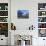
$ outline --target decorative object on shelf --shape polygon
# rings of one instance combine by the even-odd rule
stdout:
[[[46,11],[42,11],[42,16],[46,16]]]
[[[29,10],[18,10],[17,13],[17,17],[20,18],[29,18]]]
[[[0,5],[0,9],[1,11],[1,7]]]
[[[29,30],[34,30],[35,27],[32,25],[30,27],[29,25]]]
[[[46,22],[46,17],[38,17],[38,22]]]
[[[43,20],[40,16],[38,19],[38,22],[42,22]]]
[[[46,10],[46,3],[38,3],[38,10]]]
[[[8,6],[5,6],[5,10],[8,10]]]
[[[8,23],[0,23],[0,29],[3,30],[8,30]]]
[[[8,11],[0,11],[0,16],[8,16]]]
[[[38,11],[38,16],[46,16],[46,11]]]
[[[46,37],[46,29],[39,29],[39,37]]]
[[[8,10],[8,3],[0,3],[0,10]]]
[[[0,22],[9,22],[7,21],[8,17],[0,17]]]
[[[46,28],[46,23],[41,24],[43,23],[38,23],[38,28]]]
[[[44,8],[40,8],[40,10],[44,10]]]
[[[42,15],[45,15],[45,12],[42,12]]]
[[[11,24],[11,30],[16,30],[16,26],[12,23]]]
[[[8,23],[0,23],[0,35],[5,35],[5,37],[8,37]]]

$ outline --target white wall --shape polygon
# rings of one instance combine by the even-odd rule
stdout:
[[[33,31],[36,33],[33,33],[34,38],[33,39],[33,46],[42,46],[40,44],[42,43],[43,45],[43,40],[40,40],[43,38],[38,38],[38,29],[37,31],[38,23],[38,17],[37,19],[38,15],[38,3],[46,3],[46,0],[11,0],[11,22],[15,24],[17,29],[17,30],[15,31],[20,33],[20,29],[22,33],[22,29],[24,33],[25,30],[25,33],[26,33],[25,29],[26,30],[30,31],[28,29],[29,26],[33,24],[35,26],[35,30]],[[19,9],[25,9],[29,10],[29,19],[18,19],[17,16],[17,10],[21,10]],[[36,38],[36,36],[37,36],[37,37]],[[39,44],[38,45],[38,43],[39,43]]]
[[[46,1],[46,0],[38,0],[40,1],[36,0],[21,0],[23,1],[19,0],[20,1],[16,0],[11,0],[11,22],[12,22],[16,25],[16,29],[19,30],[28,30],[29,26],[34,25],[36,30],[38,26],[37,22],[38,24],[38,17],[37,19],[38,13],[38,3],[45,3]],[[29,10],[29,19],[18,19],[17,16],[17,10],[21,10],[19,9],[24,9]]]
[[[28,0],[23,1],[25,0],[21,1],[13,0],[11,2],[11,15],[12,15],[11,19],[12,21],[10,22],[14,22],[14,23],[16,26],[17,30],[28,30],[29,26],[33,25],[31,24],[36,25],[35,23],[37,23],[37,15],[36,17],[37,13],[36,14],[37,10],[37,2],[30,0],[32,1]],[[25,9],[29,10],[29,19],[18,19],[17,16],[17,10],[21,10],[19,9]],[[34,4],[34,5],[33,6],[33,4]],[[35,18],[36,18],[36,19],[35,20]]]

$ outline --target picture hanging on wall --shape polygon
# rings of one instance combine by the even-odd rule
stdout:
[[[18,10],[17,13],[17,17],[19,18],[23,18],[21,19],[25,18],[29,18],[29,10]]]

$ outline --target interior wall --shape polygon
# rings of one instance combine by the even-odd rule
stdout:
[[[38,27],[38,3],[45,3],[46,1],[46,0],[38,0],[40,1],[36,0],[21,0],[23,1],[19,0],[20,1],[16,0],[11,0],[11,22],[15,24],[13,25],[16,25],[16,29],[19,30],[28,30],[29,28],[29,26],[34,25],[35,29],[39,28]],[[17,16],[17,12],[18,10],[22,10],[23,9],[29,10],[29,19],[18,19]]]
[[[32,34],[35,34],[32,36],[38,36],[38,31],[37,33],[38,30],[37,31],[38,25],[38,3],[46,3],[46,0],[21,0],[23,1],[19,0],[11,0],[11,22],[15,24],[16,26],[16,30],[17,28],[16,32],[18,30],[19,33],[21,29],[22,30],[24,31],[24,30],[28,30],[29,26],[31,26],[33,24],[35,26],[35,30],[33,31],[37,32]],[[17,10],[21,10],[19,9],[25,9],[29,10],[29,19],[18,19],[17,16]],[[44,38],[35,37],[32,39],[33,45],[34,46],[44,46],[43,39]],[[26,32],[27,31],[25,31],[25,32]],[[38,45],[38,43],[39,43],[39,44]]]
[[[21,1],[13,0],[11,2],[11,15],[12,15],[11,19],[12,21],[10,22],[14,22],[15,26],[16,24],[16,29],[19,30],[28,30],[29,28],[29,26],[34,25],[35,25],[36,28],[37,23],[36,25],[37,21],[37,12],[36,14],[37,10],[37,2],[36,1],[28,0],[23,1],[25,0]],[[26,10],[24,9],[29,10],[29,19],[18,19],[17,16],[17,10],[24,10],[22,9]]]

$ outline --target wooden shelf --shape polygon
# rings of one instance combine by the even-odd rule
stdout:
[[[40,29],[46,29],[46,28],[37,28]]]
[[[46,10],[37,10],[40,11],[46,11]]]
[[[46,15],[42,16],[37,16],[40,17],[46,17]]]
[[[37,22],[40,23],[46,23],[46,22]]]
[[[7,22],[0,22],[1,23],[9,23]]]
[[[1,11],[9,11],[7,10],[0,10]]]
[[[0,16],[1,17],[9,17],[7,16]]]

